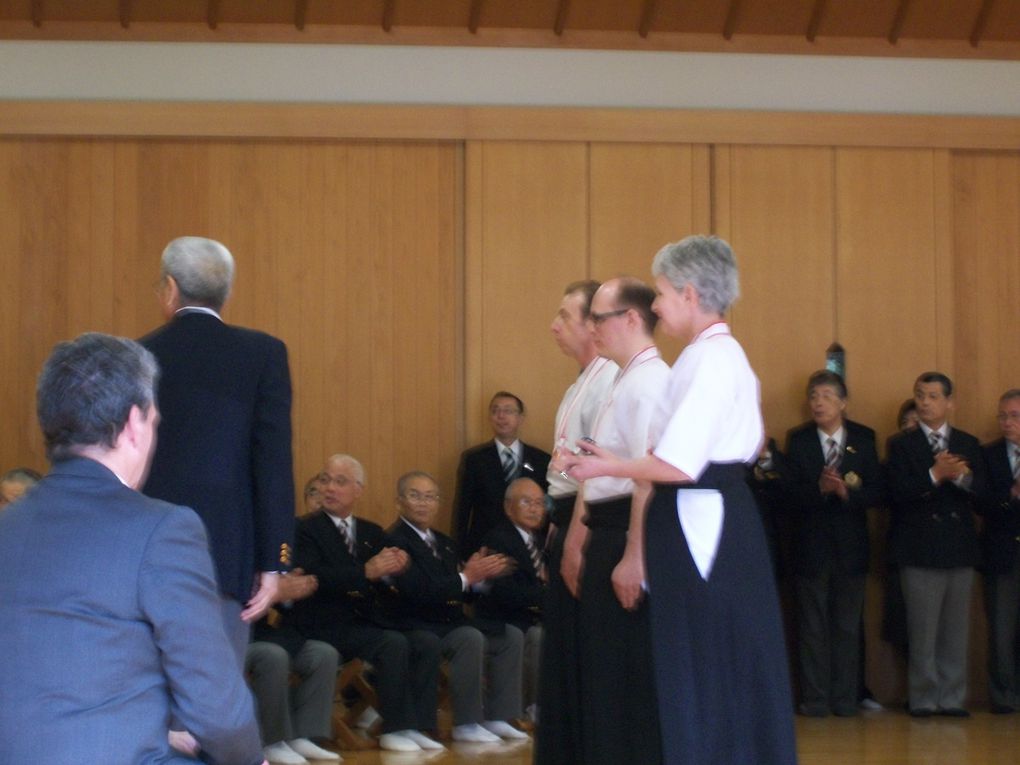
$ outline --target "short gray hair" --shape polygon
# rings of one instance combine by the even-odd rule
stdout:
[[[339,453],[331,456],[325,461],[327,465],[336,463],[350,468],[356,482],[361,486],[365,486],[365,470],[361,463],[355,458],[348,454]]]
[[[171,276],[177,284],[184,305],[199,305],[219,311],[229,297],[234,275],[234,260],[228,249],[218,241],[202,237],[186,236],[172,240],[163,251],[161,262],[161,274],[163,278]]]
[[[83,447],[99,446],[112,450],[127,421],[132,406],[137,406],[146,413],[155,402],[155,388],[159,374],[158,364],[151,353],[133,340],[99,333],[85,333],[74,340],[58,343],[45,363],[37,383],[37,415],[43,434],[48,458],[54,462],[75,457]]]
[[[665,245],[655,256],[652,266],[653,276],[663,276],[676,290],[681,290],[689,282],[698,294],[701,304],[707,311],[723,314],[739,296],[739,278],[735,257],[728,243],[716,236],[690,236],[678,242]]]

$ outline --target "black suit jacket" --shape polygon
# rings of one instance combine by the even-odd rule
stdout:
[[[478,617],[511,624],[526,632],[528,628],[541,622],[546,586],[537,575],[529,553],[520,532],[505,515],[503,521],[492,528],[484,540],[484,544],[491,552],[503,554],[513,559],[516,565],[512,574],[494,580],[490,590],[478,599],[475,612]],[[544,548],[544,536],[540,534],[536,536],[536,545],[540,551]]]
[[[158,402],[161,415],[156,448],[144,494],[193,508],[206,525],[221,592],[243,603],[251,596],[254,572],[288,569],[294,522],[294,492],[291,447],[291,388],[286,348],[281,341],[260,332],[230,326],[205,313],[185,313],[141,340],[160,363]]]
[[[951,427],[948,450],[967,460],[973,475],[969,490],[962,489],[947,481],[935,487],[928,473],[935,461],[925,433],[919,427],[892,438],[890,442],[887,470],[889,494],[893,512],[889,555],[892,562],[901,565],[934,568],[951,568],[977,566],[981,559],[975,526],[974,513],[978,499],[986,492],[986,469],[979,443],[972,435]]]
[[[338,644],[340,640],[337,636],[346,626],[364,624],[387,626],[378,596],[380,586],[365,578],[365,563],[384,548],[384,532],[379,525],[361,518],[355,518],[355,544],[354,557],[350,554],[335,524],[326,512],[320,511],[299,519],[297,524],[294,559],[295,566],[318,578],[318,588],[310,597],[297,602],[286,613],[287,622],[297,627],[305,636]]]
[[[988,473],[988,490],[982,508],[986,520],[981,541],[985,573],[998,574],[1012,571],[1017,564],[1020,547],[1020,498],[1013,498],[1010,493],[1014,482],[1007,451],[1007,443],[1003,438],[983,447]]]
[[[869,560],[869,547],[866,510],[881,503],[883,494],[881,470],[876,447],[874,430],[848,420],[844,422],[846,440],[839,471],[848,485],[848,498],[846,503],[834,494],[821,494],[818,483],[826,461],[815,422],[808,422],[789,432],[785,460],[785,473],[794,518],[793,529],[793,556],[795,573],[805,576],[817,576],[827,564],[835,564],[847,573],[857,575],[866,573]]]
[[[453,520],[454,534],[461,555],[466,558],[480,547],[487,532],[505,517],[503,503],[507,484],[503,476],[503,468],[496,442],[493,440],[469,449],[462,453],[459,467]],[[522,442],[523,458],[515,477],[533,478],[546,492],[548,486],[546,478],[551,456],[542,450]]]
[[[435,557],[426,543],[405,521],[399,519],[388,530],[386,544],[407,550],[411,561],[404,573],[394,578],[390,602],[390,613],[393,619],[405,629],[420,629],[434,632],[442,636],[460,626],[471,624],[488,633],[497,633],[502,630],[487,620],[469,620],[464,609],[465,604],[474,599],[473,593],[464,591],[459,571],[460,559],[452,539],[433,528],[439,557]]]

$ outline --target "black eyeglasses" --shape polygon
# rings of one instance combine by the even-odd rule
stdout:
[[[620,316],[628,312],[631,308],[623,308],[601,313],[592,312],[588,315],[594,324],[600,324],[609,319],[616,316]]]

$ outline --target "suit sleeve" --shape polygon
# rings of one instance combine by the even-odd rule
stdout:
[[[466,451],[461,457],[457,475],[456,492],[453,509],[453,524],[452,535],[462,555],[472,552],[465,549],[473,510],[476,503],[477,485],[477,471],[473,470],[469,464],[469,455]]]
[[[294,530],[294,495],[291,420],[292,393],[286,345],[274,338],[270,338],[264,369],[259,381],[252,437],[252,471],[254,486],[256,569],[260,571],[289,570]]]
[[[295,564],[309,574],[316,575],[319,584],[317,594],[335,599],[343,599],[355,593],[366,595],[371,592],[371,584],[364,574],[364,567],[348,557],[346,561],[340,561],[330,554],[322,539],[323,528],[317,523],[313,524],[314,517],[298,524],[296,535]]]
[[[178,719],[200,744],[207,762],[241,764],[263,762],[261,745],[250,693],[245,684],[237,659],[223,631],[219,598],[203,525],[197,515],[183,507],[167,514],[147,541],[139,577],[140,608],[151,625]]]
[[[413,546],[401,535],[392,535],[388,543],[407,551],[411,559],[411,563],[405,572],[395,578],[395,585],[401,596],[418,605],[447,605],[452,601],[464,601],[465,595],[460,575],[442,573],[429,562],[424,560],[422,556],[431,554],[422,552],[417,545]]]
[[[854,447],[857,452],[856,466],[860,479],[860,489],[852,489],[848,492],[849,504],[853,509],[863,511],[869,508],[876,507],[882,503],[884,496],[884,478],[877,452],[875,432],[869,428],[857,427],[854,432]]]

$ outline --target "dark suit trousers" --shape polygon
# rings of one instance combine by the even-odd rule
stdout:
[[[1020,608],[1020,561],[1009,572],[985,575],[985,606],[988,623],[989,650],[988,654],[989,694],[993,705],[1020,708],[1020,643],[1018,639],[1018,612]]]
[[[857,711],[861,657],[860,643],[862,616],[865,591],[865,576],[861,574],[848,574],[830,562],[822,572],[814,576],[797,575],[796,582],[799,640],[798,655],[801,674],[802,704],[813,711],[852,715]]]

